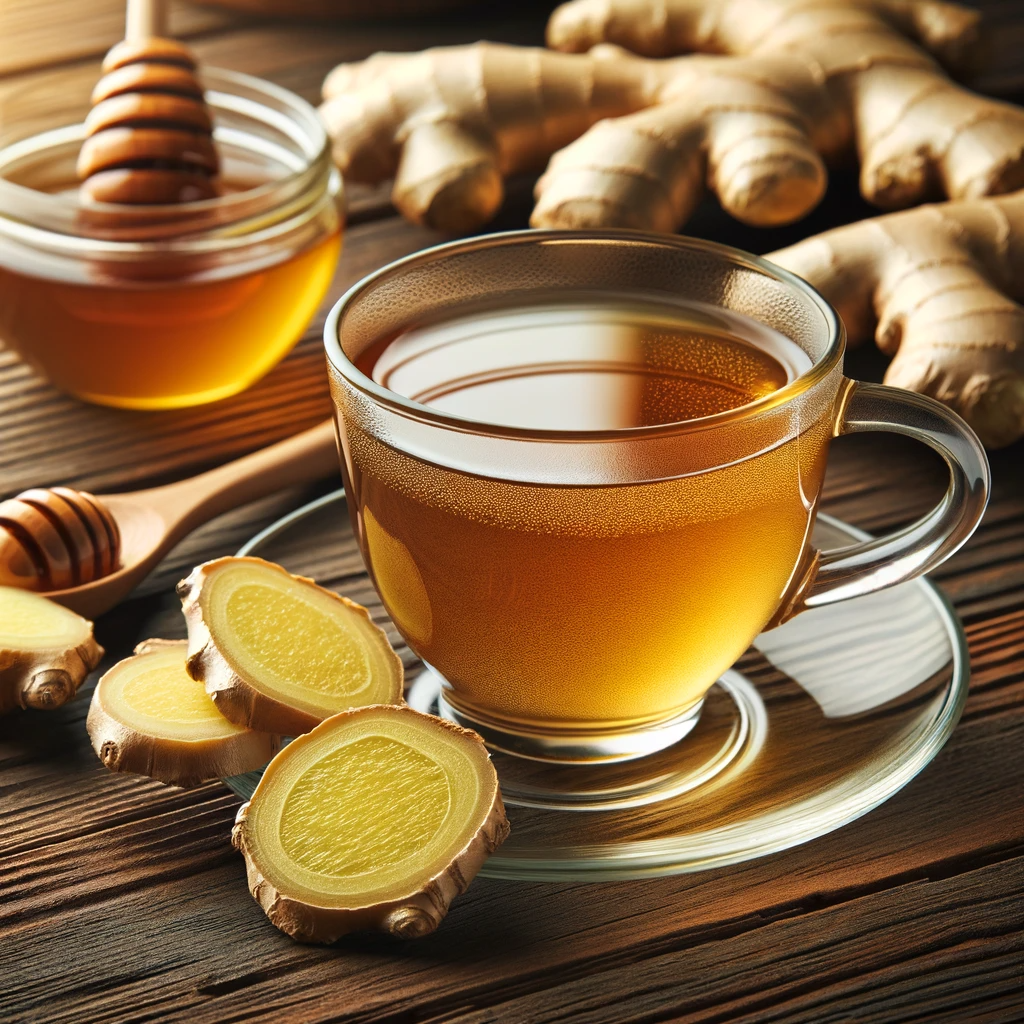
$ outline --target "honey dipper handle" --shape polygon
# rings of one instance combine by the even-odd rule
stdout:
[[[125,39],[131,42],[137,42],[156,37],[165,37],[167,33],[165,4],[160,0],[127,0]]]
[[[160,511],[164,517],[170,539],[177,539],[216,516],[279,490],[338,475],[340,471],[333,421],[328,420],[304,432],[195,477],[143,493],[145,502]]]

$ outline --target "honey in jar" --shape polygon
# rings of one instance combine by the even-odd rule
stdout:
[[[221,196],[173,207],[81,206],[73,164],[83,134],[80,125],[51,129],[11,143],[0,152],[0,340],[63,391],[94,403],[136,409],[173,408],[217,400],[249,387],[277,363],[299,339],[330,285],[341,244],[340,182],[330,163],[326,137],[313,110],[298,97],[249,77],[208,68],[205,78],[222,158]]]
[[[338,255],[339,235],[336,231],[301,252],[271,267],[219,280],[205,281],[88,284],[31,276],[0,266],[0,338],[64,391],[91,402],[122,407],[154,409],[200,404],[232,395],[257,381],[293,347],[327,290]]]

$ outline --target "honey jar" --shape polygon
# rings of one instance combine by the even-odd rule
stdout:
[[[9,98],[0,114],[0,340],[63,391],[93,403],[133,409],[161,409],[194,405],[224,398],[251,385],[284,357],[298,340],[330,284],[339,253],[342,221],[340,178],[331,163],[327,136],[313,108],[289,91],[243,74],[207,68],[202,76],[222,164],[220,194],[214,198],[171,206],[83,205],[78,196],[75,161],[86,131],[82,123],[52,125],[54,117],[39,118],[36,103],[25,101],[26,118],[13,117]]]

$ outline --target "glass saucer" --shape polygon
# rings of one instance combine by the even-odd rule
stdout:
[[[510,879],[598,881],[680,873],[729,864],[773,853],[825,834],[868,812],[904,786],[931,761],[955,727],[967,694],[968,660],[962,628],[947,601],[931,583],[920,579],[874,595],[807,612],[757,638],[754,645],[709,693],[697,726],[682,742],[651,757],[612,765],[587,767],[548,765],[493,753],[512,826],[511,838],[485,863],[481,875]],[[409,703],[420,709],[436,711],[438,682],[409,649],[392,626],[368,577],[348,520],[343,492],[337,491],[300,508],[251,539],[239,552],[266,558],[334,589],[366,606],[387,632],[406,665]],[[835,548],[867,538],[862,531],[820,514],[813,537],[818,547]],[[254,772],[224,780],[240,797],[249,798],[261,773]]]

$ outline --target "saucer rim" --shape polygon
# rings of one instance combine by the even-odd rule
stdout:
[[[970,664],[966,635],[953,605],[931,580],[921,577],[901,585],[922,588],[943,625],[951,650],[951,666],[944,699],[929,728],[919,736],[896,765],[866,787],[858,786],[853,793],[844,793],[856,780],[848,778],[809,798],[757,818],[688,836],[641,840],[605,848],[600,846],[553,847],[540,857],[527,851],[498,851],[483,865],[479,876],[503,880],[600,882],[678,875],[727,866],[775,854],[828,834],[871,812],[902,789],[930,763],[947,742],[961,716],[969,690]],[[335,489],[284,515],[251,537],[236,553],[236,557],[249,556],[301,520],[327,506],[345,501],[345,488]],[[873,535],[819,510],[816,519],[857,543],[873,539]],[[221,780],[243,800],[253,773]],[[833,812],[823,816],[814,806],[824,804]],[[756,834],[750,835],[752,822],[759,823]]]

